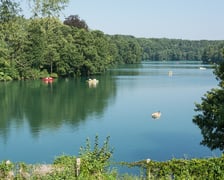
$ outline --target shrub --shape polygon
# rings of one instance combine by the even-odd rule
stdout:
[[[49,76],[49,74],[46,69],[43,69],[40,73],[40,78],[44,78]]]
[[[94,147],[95,148],[91,149],[91,144],[89,138],[86,139],[86,146],[80,148],[81,168],[81,173],[80,175],[84,176],[88,175],[93,176],[99,176],[105,173],[110,163],[109,164],[109,159],[112,157],[113,151],[109,146],[109,135],[106,139],[106,140],[101,148],[99,146],[99,140],[98,136],[95,136],[95,142]]]
[[[213,179],[220,180],[224,179],[224,155],[223,155],[219,158],[215,158],[193,159],[174,159],[167,161],[163,162],[149,161],[141,161],[133,163],[124,163],[122,164],[131,167],[140,167],[145,169],[146,171],[146,176],[150,179],[180,179],[184,180],[187,179],[191,180],[192,179],[202,180],[207,179]]]
[[[12,162],[11,164],[11,162],[7,160],[8,161],[2,161],[0,164],[0,179],[9,178],[9,179],[13,177],[14,176],[13,172],[13,168],[14,166]]]
[[[49,75],[53,78],[58,78],[58,74],[54,73],[52,73]]]

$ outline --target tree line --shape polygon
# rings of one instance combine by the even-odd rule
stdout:
[[[0,12],[0,80],[23,79],[35,79],[52,74],[63,77],[86,76],[103,73],[110,67],[115,64],[122,63],[135,63],[140,62],[141,49],[135,38],[114,37],[105,35],[102,31],[96,30],[90,30],[84,20],[82,20],[76,15],[67,17],[63,23],[56,16],[47,16],[37,17],[35,16],[29,19],[26,19],[19,14],[18,4],[11,1],[1,1]]]
[[[197,61],[201,61],[204,63],[218,63],[224,60],[221,51],[223,49],[224,45],[224,41],[222,40],[218,41],[204,40],[190,40],[174,39],[160,38],[162,39],[148,38],[149,39],[143,38],[139,38],[138,41],[140,45],[143,50],[142,57],[143,60],[167,61],[187,60],[192,61],[192,60]]]
[[[179,60],[195,60],[207,63],[221,62],[224,58],[220,55],[219,51],[223,46],[224,41],[195,41],[172,39],[138,38],[126,35],[108,35],[99,30],[91,30],[84,20],[80,19],[78,15],[71,15],[62,22],[58,19],[58,14],[64,7],[68,0],[46,1],[30,1],[33,8],[33,16],[27,19],[22,16],[19,4],[11,0],[0,0],[0,80],[4,80],[37,79],[48,75],[64,77],[85,76],[89,76],[95,74],[100,74],[104,72],[109,68],[117,64],[126,64],[139,63],[143,60],[154,60],[158,61]]]

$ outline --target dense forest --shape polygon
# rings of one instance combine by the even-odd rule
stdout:
[[[210,40],[195,41],[176,39],[137,38],[132,36],[118,35],[108,35],[99,30],[91,30],[84,20],[80,19],[78,15],[71,15],[62,22],[59,19],[56,15],[60,9],[59,7],[55,8],[43,9],[49,6],[42,6],[41,12],[37,3],[34,7],[34,16],[26,20],[22,14],[18,3],[8,0],[0,0],[0,80],[4,80],[36,79],[50,75],[56,77],[64,77],[87,76],[95,74],[100,74],[104,72],[109,68],[117,64],[124,64],[139,63],[143,60],[163,61],[182,60],[193,60],[202,61],[205,63],[217,63],[224,60],[220,52],[224,45],[224,41],[208,41]]]
[[[189,60],[202,61],[205,63],[218,63],[223,60],[223,56],[222,55],[221,50],[224,46],[224,41],[214,41],[202,40],[198,41],[175,39],[153,39],[155,38],[147,39],[142,38],[138,39],[139,44],[143,50],[142,57],[143,60],[148,60],[165,61],[169,60],[170,61],[185,60]]]

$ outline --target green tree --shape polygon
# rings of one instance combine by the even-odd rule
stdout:
[[[96,53],[97,61],[93,62],[94,66],[98,68],[96,68],[96,73],[98,73],[105,72],[109,67],[112,63],[112,54],[110,53],[110,49],[111,47],[109,43],[107,38],[106,37],[103,32],[99,31],[92,31],[91,33],[93,37],[94,41],[94,45],[96,50]]]
[[[77,48],[75,44],[74,43],[74,39],[72,35],[75,34],[75,33],[77,29],[69,28],[71,27],[67,26],[61,25],[60,30],[58,33],[57,37],[58,47],[57,47],[60,57],[59,61],[57,61],[56,66],[56,71],[59,76],[63,76],[64,77],[69,76],[73,77],[77,75],[80,75],[79,69],[80,61],[84,60],[83,59],[82,55],[79,53]]]
[[[80,19],[78,15],[69,15],[71,16],[67,17],[63,23],[66,25],[74,27],[81,28],[88,30],[88,26],[85,21]]]
[[[0,65],[0,72],[5,75],[3,76],[7,79],[18,79],[18,73],[17,66],[19,61],[22,57],[21,51],[22,45],[24,41],[24,20],[21,16],[17,15],[20,11],[18,2],[17,4],[9,0],[1,0],[0,3],[0,39],[1,55]],[[5,78],[2,79],[5,80]]]
[[[138,63],[141,61],[142,55],[142,49],[139,44],[137,40],[137,39],[132,36],[116,35],[112,36],[111,37],[111,42],[116,46],[117,52],[115,55],[117,65],[118,64],[129,64]]]
[[[66,6],[69,1],[70,0],[29,0],[31,5],[34,16],[35,17],[39,16],[46,17],[59,16],[59,14]]]
[[[21,11],[20,7],[19,9],[19,4],[14,2],[10,0],[0,0],[0,22],[3,23],[9,22],[11,20],[18,16],[18,15]]]
[[[28,25],[26,30],[27,32],[27,37],[28,41],[26,42],[24,50],[26,53],[26,60],[31,63],[30,64],[31,67],[37,69],[42,69],[44,58],[43,53],[46,47],[46,43],[45,30],[43,26],[43,20],[41,19],[31,19],[30,21],[29,19]]]
[[[206,146],[210,148],[212,150],[216,149],[220,149],[222,152],[224,149],[224,140],[223,142],[224,134],[224,103],[223,105],[224,99],[224,63],[222,63],[216,68],[215,73],[219,82],[219,88],[216,88],[212,89],[206,93],[202,99],[202,100],[201,104],[196,104],[196,106],[195,111],[200,112],[198,115],[194,116],[193,121],[201,130],[201,131],[203,138],[201,144]]]

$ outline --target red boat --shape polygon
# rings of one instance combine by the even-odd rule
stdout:
[[[49,83],[53,82],[53,78],[51,77],[46,77],[42,79],[44,82]]]

